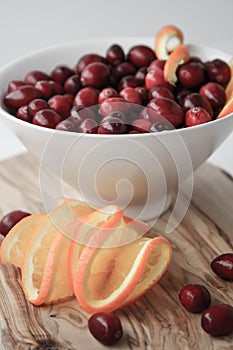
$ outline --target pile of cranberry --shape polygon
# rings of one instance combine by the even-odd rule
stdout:
[[[31,71],[21,80],[10,81],[4,103],[8,111],[19,119],[39,126],[67,131],[83,133],[114,134],[139,133],[153,132],[192,126],[210,121],[216,118],[226,101],[225,88],[231,77],[231,71],[227,63],[219,59],[215,59],[205,63],[199,58],[191,56],[188,62],[179,66],[176,73],[178,80],[176,85],[172,85],[164,79],[164,71],[165,60],[157,59],[154,52],[150,47],[143,45],[134,46],[126,54],[120,45],[114,44],[107,51],[105,57],[97,54],[87,54],[81,57],[73,68],[62,65],[56,67],[50,74],[37,70]]]

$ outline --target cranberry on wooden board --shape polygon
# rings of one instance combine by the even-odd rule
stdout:
[[[205,332],[214,337],[226,336],[227,335],[231,334],[233,331],[233,308],[231,305],[223,304],[219,304],[208,308],[203,314],[201,320],[201,325]]]
[[[211,301],[211,297],[209,292],[206,287],[196,284],[190,284],[185,286],[180,290],[179,295],[179,299],[184,308],[190,312],[195,313],[200,313],[202,312],[210,306]]]
[[[214,273],[224,280],[233,281],[233,253],[226,253],[218,256],[211,262],[211,267]]]
[[[31,101],[33,100],[41,97],[41,93],[34,87],[31,85],[22,85],[17,89],[9,93],[5,96],[4,101],[5,105],[11,107],[18,108],[24,105],[26,105]]]
[[[12,211],[4,215],[0,222],[0,233],[4,235],[4,236],[8,234],[9,231],[21,220],[25,217],[26,217],[32,214],[29,213],[24,211],[18,210],[14,210],[16,211]]]

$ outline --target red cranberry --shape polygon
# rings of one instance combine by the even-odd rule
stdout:
[[[14,210],[16,211],[12,211],[4,215],[0,222],[0,233],[5,236],[8,234],[8,233],[19,221],[28,216],[32,214],[29,213],[24,211],[18,210]]]
[[[132,128],[133,130],[138,132],[141,133],[148,133],[150,130],[152,124],[149,120],[141,119],[137,119],[132,122]]]
[[[67,93],[63,95],[64,99],[70,107],[73,105],[74,97],[74,95]]]
[[[185,112],[185,125],[188,127],[197,125],[205,123],[211,121],[212,118],[211,117],[209,113],[204,109],[200,107],[194,107]]]
[[[177,89],[176,92],[176,99],[178,103],[182,106],[183,106],[185,97],[192,93],[192,91],[188,89],[182,88],[181,89]]]
[[[101,134],[123,134],[127,132],[127,128],[125,123],[120,119],[116,117],[111,117],[102,122],[101,123],[98,129],[98,133]]]
[[[112,97],[118,97],[118,94],[116,90],[110,87],[103,89],[100,93],[98,97],[98,103],[100,104],[105,100]]]
[[[154,98],[149,102],[147,106],[150,119],[153,122],[161,121],[161,116],[162,118],[163,119],[167,119],[174,127],[181,125],[183,121],[184,115],[182,108],[173,100],[166,98]]]
[[[65,131],[72,132],[76,132],[77,130],[77,129],[74,123],[73,123],[69,120],[64,120],[62,121],[56,125],[55,129]]]
[[[209,82],[201,87],[200,90],[200,94],[201,94],[207,98],[210,102],[213,108],[219,108],[223,107],[226,101],[226,95],[225,90],[222,85],[219,84],[214,82]]]
[[[201,107],[207,110],[207,111],[213,118],[213,110],[211,105],[208,99],[204,96],[199,93],[190,93],[192,94],[188,94],[183,100],[183,104],[182,105],[183,109],[185,112],[189,109],[193,108],[194,107]]]
[[[199,57],[195,56],[190,56],[189,62],[190,62],[202,63],[203,65],[203,62]]]
[[[40,98],[41,97],[41,93],[34,87],[30,85],[24,85],[6,95],[4,99],[4,103],[8,106],[16,108],[18,108],[22,106],[27,104],[34,99]]]
[[[204,286],[196,284],[190,284],[185,286],[180,290],[179,295],[179,299],[184,308],[189,311],[193,313],[198,313],[202,312],[210,306],[211,301],[211,297],[209,291]]]
[[[174,95],[171,90],[163,86],[153,86],[148,92],[148,96],[149,100],[153,99],[154,98],[160,97],[169,98],[174,100]]]
[[[7,92],[9,93],[17,89],[21,86],[26,85],[26,83],[20,80],[14,80],[10,82],[8,86]]]
[[[214,337],[225,336],[230,334],[233,330],[233,307],[229,305],[225,304],[220,304],[208,308],[203,314],[201,320],[201,325],[205,332]]]
[[[51,83],[51,81],[44,80],[40,80],[42,81],[38,81],[35,85],[35,88],[40,92],[43,98],[47,100],[54,95],[54,92],[53,87]]]
[[[186,88],[191,89],[196,89],[203,85],[206,79],[206,74],[204,65],[200,63],[196,62],[189,62],[182,65],[178,68],[178,74],[177,72],[179,82]]]
[[[71,94],[76,95],[77,93],[81,88],[80,75],[76,74],[67,78],[64,84],[64,88],[66,92]]]
[[[74,68],[74,71],[77,73],[81,73],[81,72],[87,65],[91,63],[96,62],[106,63],[104,57],[101,56],[97,54],[85,54],[80,58]]]
[[[122,47],[116,44],[114,44],[108,49],[106,55],[106,59],[108,62],[109,63],[115,66],[124,61],[125,55],[123,50]]]
[[[119,318],[113,314],[111,313],[101,312],[103,313],[97,313],[91,316],[88,321],[88,326],[89,330],[94,337],[100,342],[105,345],[113,345],[119,341],[122,337],[123,333],[122,326]]]
[[[150,132],[160,132],[168,130],[173,130],[174,128],[175,127],[168,122],[169,121],[159,121],[161,122],[156,122],[151,125]]]
[[[144,45],[139,45],[132,47],[129,51],[127,57],[129,61],[133,64],[138,67],[147,66],[155,59],[155,54],[153,50],[149,47]]]
[[[120,81],[118,85],[118,91],[120,91],[127,87],[129,87],[133,88],[137,87],[137,83],[136,78],[132,75],[126,75],[128,76],[124,76]]]
[[[62,65],[55,67],[54,71],[53,69],[50,75],[51,77],[51,79],[60,84],[63,85],[67,78],[74,74],[72,70],[69,67]],[[42,80],[41,78],[40,80]]]
[[[17,111],[16,116],[17,118],[27,122],[31,122],[32,118],[28,115],[28,106],[26,105],[24,105],[20,107]]]
[[[139,68],[137,72],[135,73],[135,77],[137,84],[137,86],[144,86],[145,84],[145,77],[147,73],[147,68],[148,67],[144,66],[140,68]]]
[[[89,108],[85,108],[84,106],[80,106],[76,105],[78,106],[73,106],[70,112],[69,121],[71,121],[77,128],[83,120],[88,119],[95,119],[95,113]]]
[[[140,94],[142,100],[142,104],[145,105],[148,103],[148,90],[143,86],[139,86],[134,89]]]
[[[119,95],[124,98],[127,102],[134,104],[138,104],[141,105],[142,103],[142,99],[140,94],[134,88],[130,87],[127,87],[122,90],[121,91]]]
[[[110,72],[108,67],[104,63],[98,62],[94,62],[89,64],[82,70],[80,79],[83,86],[92,87],[99,89],[102,89],[108,85],[110,76]]]
[[[37,112],[43,109],[45,109],[50,108],[48,103],[45,100],[41,99],[34,99],[36,100],[32,100],[28,105],[27,111],[29,116],[32,119]]]
[[[159,69],[153,69],[155,70],[150,70],[147,74],[145,78],[145,83],[146,87],[148,90],[155,86],[161,86],[166,87],[172,90],[173,92],[174,88],[170,83],[168,83],[165,79],[163,70]]]
[[[83,133],[96,134],[98,131],[98,127],[97,123],[94,119],[90,119],[86,118],[88,119],[83,120],[79,126],[78,129],[79,132]]]
[[[152,70],[154,70],[158,69],[163,70],[166,62],[166,60],[162,60],[156,59],[155,60],[151,62],[147,69],[148,72]]]
[[[231,77],[231,71],[229,65],[223,61],[219,59],[216,59],[205,63],[208,77],[210,81],[216,82],[224,86],[226,86],[228,83]]]
[[[62,94],[65,92],[65,91],[62,85],[59,83],[55,81],[51,80],[50,83],[52,87],[53,91],[53,95]]]
[[[100,123],[102,124],[103,123],[107,121],[111,118],[117,118],[121,120],[124,124],[127,124],[127,119],[125,115],[126,114],[124,114],[121,112],[114,112],[109,115],[102,118]]]
[[[147,120],[150,120],[149,113],[148,114],[149,108],[146,107],[142,109],[139,114],[139,118]]]
[[[115,97],[107,99],[100,104],[100,106],[99,111],[102,117],[107,116],[113,113],[114,112],[121,112],[125,114],[127,114],[129,108],[129,104],[121,97]]]
[[[25,76],[24,81],[27,84],[32,85],[34,85],[38,82],[36,81],[45,80],[49,80],[49,76],[45,73],[41,71],[37,70],[33,70],[35,71],[31,71]]]
[[[225,280],[233,281],[233,253],[226,253],[221,255],[220,255],[214,259],[211,263],[211,267],[214,273],[215,273],[221,278]]]
[[[55,95],[49,99],[48,103],[50,108],[54,110],[56,112],[62,117],[65,118],[69,116],[70,110],[71,105],[70,104],[65,97],[66,96],[60,95]]]
[[[62,118],[58,113],[51,109],[43,109],[36,113],[32,120],[33,124],[44,127],[49,128],[55,128],[56,125],[60,122],[61,122]]]
[[[85,107],[88,107],[93,106],[98,104],[98,94],[97,90],[91,87],[87,87],[80,90],[75,97],[74,100],[73,104],[76,105],[81,105]]]
[[[131,75],[135,74],[136,70],[135,66],[129,62],[123,62],[114,67],[112,73],[114,77],[118,80],[119,80],[125,76],[130,75]]]

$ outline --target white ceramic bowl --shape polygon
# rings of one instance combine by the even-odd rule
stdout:
[[[177,204],[180,200],[179,191],[182,187],[183,181],[189,176],[209,157],[230,134],[233,128],[233,114],[224,118],[194,127],[153,134],[107,135],[96,135],[71,133],[43,128],[19,120],[6,112],[1,103],[0,112],[0,117],[11,131],[15,134],[24,145],[41,163],[40,185],[43,199],[48,202],[52,198],[66,194],[63,184],[63,180],[73,187],[74,197],[78,194],[81,198],[96,205],[103,205],[109,203],[115,203],[123,206],[128,214],[146,220],[156,217],[162,213],[170,204],[172,193],[178,189]],[[18,59],[1,69],[0,74],[0,92],[2,101],[8,83],[14,79],[22,79],[27,72],[34,69],[40,69],[49,73],[57,64],[66,64],[73,66],[81,55],[92,52],[103,54],[112,43],[120,43],[125,50],[136,44],[144,43],[154,47],[154,38],[130,38],[110,38],[82,41],[49,48]],[[217,50],[189,44],[190,52],[206,60],[221,58],[227,61],[231,58],[226,54]],[[49,183],[49,179],[43,176],[43,167],[49,167],[58,177],[57,183]],[[185,192],[190,200],[192,191],[192,185]],[[188,204],[182,207],[184,212]]]

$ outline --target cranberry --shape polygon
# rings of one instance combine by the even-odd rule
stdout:
[[[34,85],[38,82],[36,81],[45,80],[49,80],[49,76],[45,73],[41,71],[37,70],[32,70],[34,71],[31,71],[25,76],[24,81],[27,84],[32,85]]]
[[[215,273],[221,278],[225,280],[233,281],[233,253],[226,253],[221,255],[220,255],[214,259],[211,263],[211,267],[214,273]]]
[[[98,94],[97,90],[91,87],[87,87],[80,90],[75,97],[74,100],[73,104],[76,105],[81,105],[85,107],[88,107],[93,106],[98,104]]]
[[[190,62],[202,63],[203,65],[203,62],[199,57],[195,56],[190,56],[189,62]]]
[[[124,98],[127,102],[134,104],[138,104],[141,105],[142,103],[142,99],[140,94],[134,88],[130,87],[127,87],[122,90],[121,91],[119,95]]]
[[[185,97],[192,93],[192,91],[188,89],[182,88],[178,89],[176,91],[176,99],[178,103],[182,106],[183,106]]]
[[[55,129],[60,130],[72,132],[76,132],[77,130],[77,129],[74,123],[73,123],[69,120],[64,120],[62,121],[56,125]]]
[[[201,87],[200,89],[200,93],[207,98],[210,102],[213,108],[219,108],[223,107],[226,101],[226,94],[224,89],[223,86],[217,83],[213,82],[209,82]]]
[[[174,87],[169,83],[165,80],[163,70],[159,69],[153,69],[148,72],[145,78],[145,84],[147,89],[150,89],[155,86],[161,86],[166,87],[172,90],[174,90]]]
[[[107,116],[111,114],[116,111],[117,112],[121,112],[127,114],[129,108],[129,104],[121,97],[115,97],[107,99],[100,104],[100,106],[99,111],[102,117]]]
[[[67,93],[63,95],[64,99],[64,102],[65,100],[70,107],[73,105],[74,98],[74,95],[72,94]]]
[[[97,54],[85,54],[80,58],[74,68],[74,71],[77,73],[81,73],[81,72],[87,65],[91,63],[96,62],[106,63],[105,58]]]
[[[101,134],[123,134],[127,132],[127,128],[125,123],[120,119],[116,117],[111,117],[102,122],[101,123],[98,129],[98,133]]]
[[[132,75],[126,75],[128,76],[124,76],[120,81],[118,85],[118,91],[120,91],[127,87],[129,87],[133,88],[137,87],[137,83],[136,78]]]
[[[183,109],[185,112],[189,109],[193,108],[194,107],[201,107],[207,110],[209,114],[213,117],[213,110],[211,105],[208,99],[204,96],[199,93],[190,93],[192,94],[188,94],[183,100],[183,104],[182,105]]]
[[[16,211],[12,211],[4,215],[0,222],[0,233],[5,236],[8,234],[8,233],[19,221],[28,216],[32,214],[29,213],[24,211],[18,210],[14,210]]]
[[[139,118],[147,120],[150,120],[149,113],[148,114],[149,108],[146,107],[142,109],[139,114]]]
[[[159,121],[161,122],[156,122],[151,125],[150,132],[160,132],[168,130],[173,130],[174,128],[175,127],[168,122],[169,121]]]
[[[98,131],[98,127],[97,123],[94,119],[90,119],[88,118],[84,120],[83,120],[79,126],[78,129],[79,132],[83,133],[96,134]]]
[[[61,95],[55,95],[49,99],[48,103],[50,108],[52,109],[64,118],[68,117],[69,115],[71,105],[70,104],[67,100],[65,96]]]
[[[148,90],[143,86],[139,86],[134,89],[140,94],[142,100],[142,104],[145,105],[148,103]]]
[[[98,97],[98,103],[100,104],[105,100],[112,97],[118,97],[118,94],[116,90],[111,87],[110,87],[103,89],[100,93]]]
[[[137,72],[135,73],[135,77],[137,84],[137,86],[140,86],[145,85],[145,77],[147,73],[147,68],[148,67],[144,66],[140,68],[139,68]]]
[[[162,97],[169,98],[174,100],[174,95],[171,90],[163,86],[153,86],[148,92],[148,96],[149,100],[154,99],[152,98]]]
[[[204,330],[206,332],[210,335],[216,337],[229,335],[233,330],[233,307],[229,305],[225,304],[220,304],[208,308],[203,314],[201,319],[201,323],[202,327]]]
[[[97,313],[91,316],[88,321],[88,326],[89,330],[94,337],[100,342],[105,345],[112,345],[116,343],[122,338],[123,332],[121,323],[119,318],[113,314],[112,313],[100,312],[102,313]]]
[[[136,67],[132,64],[129,62],[122,62],[113,68],[112,75],[118,80],[119,80],[125,76],[130,75],[131,75],[135,74],[136,70]]]
[[[207,73],[209,80],[216,82],[224,86],[226,86],[229,81],[231,77],[231,71],[229,65],[223,61],[219,59],[216,59],[205,63],[206,67]]]
[[[185,125],[188,127],[197,125],[205,123],[211,121],[211,119],[212,119],[210,115],[204,108],[198,107],[194,107],[185,112]]]
[[[211,301],[211,297],[209,291],[204,286],[196,284],[190,284],[185,286],[180,290],[179,295],[179,299],[184,308],[189,311],[193,313],[198,313],[202,312],[210,306]]]
[[[50,75],[51,77],[51,79],[60,84],[63,85],[67,78],[74,74],[72,70],[69,67],[62,65],[55,67],[55,69],[53,69]],[[42,80],[41,78],[40,80]]]
[[[53,91],[53,95],[62,94],[65,92],[65,91],[62,85],[59,83],[55,81],[51,80],[50,83],[52,87]]]
[[[107,86],[109,82],[110,74],[109,68],[104,63],[98,62],[94,62],[89,64],[82,70],[80,79],[83,86],[87,86],[96,88],[101,89]]]
[[[20,107],[17,111],[16,116],[17,118],[27,122],[31,122],[32,118],[28,115],[28,106],[26,105],[24,105]]]
[[[39,81],[35,84],[35,88],[39,91],[40,91],[42,98],[46,99],[47,100],[51,97],[52,97],[54,93],[52,85],[50,82],[51,81],[44,80],[40,80],[42,81]]]
[[[64,88],[66,92],[71,94],[76,95],[77,93],[81,88],[80,75],[76,74],[67,78],[64,84]]]
[[[45,100],[41,99],[37,99],[33,100],[29,103],[27,108],[27,112],[29,116],[32,119],[37,112],[43,109],[45,109],[50,108],[48,103]]]
[[[183,87],[190,89],[196,89],[203,85],[206,79],[205,71],[205,67],[203,64],[196,62],[189,62],[182,65],[178,68],[178,74],[177,72],[179,82],[181,83]]]
[[[60,122],[61,122],[62,118],[58,113],[51,109],[43,109],[36,113],[32,120],[33,124],[44,127],[49,128],[55,128],[56,125]]]
[[[10,82],[8,86],[7,92],[9,93],[17,89],[21,86],[26,85],[26,83],[20,80],[14,80]]]
[[[41,97],[41,93],[34,87],[30,85],[24,85],[22,86],[21,86],[17,89],[7,94],[4,99],[4,102],[7,106],[17,108],[27,104],[34,99],[40,98]]]
[[[155,54],[153,50],[149,47],[144,45],[139,45],[132,47],[129,51],[127,57],[129,61],[133,64],[138,67],[147,66],[155,59]]]
[[[124,114],[121,112],[114,112],[110,114],[111,115],[106,116],[101,119],[101,124],[107,121],[111,118],[116,118],[120,119],[123,123],[127,124],[127,119],[125,115],[126,114]]]
[[[149,120],[141,119],[137,119],[132,122],[132,128],[133,130],[138,132],[141,133],[148,133],[150,130],[152,124]]]
[[[76,105],[78,106],[73,106],[70,112],[70,115],[68,119],[77,127],[78,127],[83,120],[88,119],[95,119],[95,115],[94,111],[89,108],[85,108],[84,106],[80,106]]]
[[[161,119],[167,119],[174,127],[181,125],[183,121],[184,115],[182,108],[173,100],[166,98],[154,98],[149,102],[147,106],[150,119],[153,122],[161,121]]]
[[[106,59],[108,62],[109,63],[115,66],[124,61],[125,55],[123,50],[122,47],[116,44],[114,44],[108,49],[106,55]]]
[[[166,62],[166,60],[162,60],[156,59],[155,60],[151,62],[147,69],[148,72],[152,70],[154,70],[158,69],[163,70]]]

